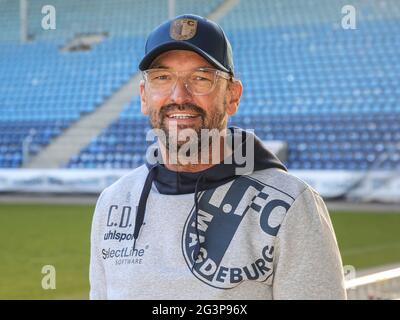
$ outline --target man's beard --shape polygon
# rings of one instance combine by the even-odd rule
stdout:
[[[170,104],[162,107],[158,113],[156,111],[152,111],[150,115],[150,124],[153,129],[161,129],[165,135],[166,141],[162,141],[168,151],[169,150],[179,153],[181,146],[188,142],[188,140],[196,140],[196,149],[200,155],[202,144],[206,143],[210,144],[210,140],[208,136],[202,136],[201,134],[202,130],[206,129],[209,131],[213,129],[220,131],[224,130],[226,127],[226,121],[225,117],[226,113],[226,99],[224,99],[222,112],[215,108],[216,111],[207,115],[203,109],[193,104],[184,104],[180,105],[176,104]],[[175,125],[177,130],[176,131],[187,129],[192,129],[191,135],[196,135],[196,139],[187,138],[187,140],[183,140],[178,141],[178,136],[174,136],[172,130],[174,129],[169,127],[165,120],[167,118],[166,114],[175,111],[182,111],[180,112],[189,111],[199,115],[201,120],[199,125],[192,126],[188,125]]]

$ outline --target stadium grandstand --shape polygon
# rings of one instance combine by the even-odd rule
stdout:
[[[112,0],[20,0],[0,0],[0,193],[28,192],[89,193],[96,194],[126,172],[143,164],[148,144],[145,140],[146,132],[150,129],[148,120],[140,111],[138,63],[143,55],[146,36],[156,26],[172,15],[193,13],[217,20],[223,27],[232,43],[237,78],[243,82],[244,92],[238,112],[230,121],[230,125],[254,130],[266,143],[281,142],[284,149],[282,159],[289,169],[317,189],[325,198],[361,202],[400,203],[400,2],[396,0],[241,0]],[[356,28],[344,28],[342,19],[347,14],[341,9],[349,5],[355,9]],[[46,29],[42,24],[48,12],[42,9],[50,4],[55,10],[55,28]],[[349,289],[359,286],[377,285],[374,280],[348,284]],[[396,270],[394,290],[400,293],[400,270]],[[371,298],[368,290],[353,297]]]
[[[400,169],[400,153],[391,151],[400,143],[399,66],[399,9],[396,1],[353,1],[358,17],[356,30],[342,30],[338,13],[347,1],[299,1],[294,9],[292,2],[241,1],[219,20],[232,42],[238,76],[244,84],[246,91],[237,116],[233,118],[231,124],[254,129],[264,140],[284,140],[288,142],[288,167],[292,169],[331,170],[367,170],[374,166],[381,153],[390,153],[378,166],[383,169]],[[1,122],[2,134],[0,167],[24,167],[23,140],[30,135],[29,154],[30,158],[88,113],[92,113],[136,73],[146,33],[166,17],[167,10],[153,10],[167,5],[165,1],[120,1],[119,5],[106,1],[87,1],[78,4],[73,1],[52,1],[60,14],[55,30],[41,30],[41,8],[47,1],[29,1],[28,27],[29,41],[21,45],[19,39],[19,3],[11,0],[2,2],[1,20],[4,26],[1,36]],[[57,167],[82,168],[133,168],[143,162],[144,143],[135,143],[134,150],[131,144],[148,127],[147,120],[140,115],[138,98],[134,97],[118,117],[77,154],[70,155],[69,162],[59,163]],[[85,33],[106,33],[106,38],[90,50],[79,52],[64,52],[59,49],[76,35]],[[177,13],[190,12],[206,15],[218,7],[222,1],[210,1],[178,1]]]

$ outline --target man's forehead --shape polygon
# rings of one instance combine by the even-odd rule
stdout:
[[[193,65],[193,67],[215,67],[212,65],[200,55],[193,51],[187,50],[171,50],[165,52],[161,54],[151,63],[150,67],[152,68],[161,66],[166,67],[173,67],[177,65],[187,64],[188,65]]]

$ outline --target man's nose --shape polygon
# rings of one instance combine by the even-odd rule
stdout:
[[[192,96],[190,92],[189,92],[183,79],[177,79],[177,81],[173,89],[172,88],[171,98],[175,104],[183,104],[191,101],[192,100]]]

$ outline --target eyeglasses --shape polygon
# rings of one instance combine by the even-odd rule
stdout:
[[[173,71],[161,68],[155,68],[143,71],[143,77],[149,88],[151,90],[163,95],[168,95],[172,93],[176,86],[178,78],[181,78],[180,74],[185,74],[183,77],[184,85],[189,92],[194,95],[207,95],[215,89],[218,77],[220,77],[229,80],[233,77],[229,74],[220,70],[209,68],[200,68],[190,71]]]

